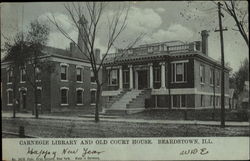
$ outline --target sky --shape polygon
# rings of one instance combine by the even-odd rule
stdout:
[[[130,3],[126,2],[108,2],[108,7],[104,11],[100,21],[96,42],[96,48],[100,48],[101,52],[105,52],[107,39],[106,30],[107,18],[115,14],[119,6],[129,5],[130,7],[127,22],[127,26],[115,44],[118,47],[125,47],[128,43],[133,41],[140,33],[144,33],[145,35],[139,43],[140,44],[178,40],[189,42],[201,40],[200,32],[203,30],[209,30],[208,47],[209,45],[208,55],[216,60],[220,60],[220,41],[219,32],[214,32],[215,29],[218,29],[218,17],[217,6],[210,1],[203,2],[199,1],[188,2],[186,1],[156,1],[158,2],[148,1],[141,2],[137,1],[131,1]],[[54,15],[56,19],[67,33],[76,41],[78,34],[71,22],[63,5],[65,2],[37,2],[35,3],[1,3],[1,47],[5,40],[2,35],[9,38],[13,37],[18,31],[27,30],[29,23],[33,20],[37,19],[43,22],[47,22],[49,16]],[[235,24],[232,18],[225,13],[224,12],[223,26],[229,28],[224,33],[225,61],[228,62],[233,71],[237,71],[242,61],[246,58],[248,58],[248,48],[239,32],[233,30]],[[51,46],[64,49],[69,48],[69,40],[64,37],[51,23],[48,23],[51,29],[49,37],[48,45]],[[248,3],[244,3],[241,7],[247,7]]]

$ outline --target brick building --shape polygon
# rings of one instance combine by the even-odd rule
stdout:
[[[53,65],[53,71],[49,72],[38,69],[39,75],[39,79],[37,81],[38,86],[37,90],[38,96],[38,106],[41,111],[59,111],[69,109],[80,109],[88,107],[95,104],[95,97],[96,87],[91,69],[91,64],[84,55],[79,52],[79,48],[73,43],[70,43],[70,48],[66,50],[45,46],[43,50],[43,54],[38,58],[45,59]],[[30,64],[26,64],[23,69],[18,70],[18,73],[14,73],[12,67],[11,66],[12,62],[8,60],[8,55],[1,63],[1,80],[2,86],[1,91],[2,105],[2,109],[8,110],[12,110],[14,102],[13,97],[14,86],[13,79],[13,73],[19,82],[16,85],[16,95],[19,102],[19,110],[31,111],[34,107],[34,90],[31,85],[27,80],[28,76],[32,69]],[[83,50],[85,50],[83,41],[79,33],[78,40],[78,45]],[[100,50],[96,48],[95,53],[98,62],[100,59]]]
[[[102,93],[103,97],[105,112],[109,111],[120,110],[130,112],[142,111],[146,108],[203,108],[212,108],[214,99],[216,107],[220,107],[221,77],[221,67],[220,63],[208,56],[208,32],[204,30],[201,33],[201,41],[197,41],[189,43],[184,43],[180,41],[173,41],[158,43],[142,45],[134,48],[118,50],[116,53],[110,54],[106,58],[103,69],[103,80],[108,80],[104,85]],[[228,108],[229,94],[229,74],[230,68],[226,67],[225,70],[225,104]]]

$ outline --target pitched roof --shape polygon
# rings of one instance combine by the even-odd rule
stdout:
[[[69,50],[62,49],[49,46],[44,46],[43,50],[42,51],[42,55],[49,55],[56,56],[60,55],[58,56],[63,56],[65,58],[75,58],[82,59],[86,60],[85,56],[79,52],[78,52],[75,50],[74,52],[70,52]],[[7,54],[2,58],[2,60],[0,61],[5,62],[10,61],[10,60]]]

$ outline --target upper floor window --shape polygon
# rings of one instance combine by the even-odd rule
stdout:
[[[7,104],[9,105],[13,105],[13,90],[12,89],[8,89],[7,92]]]
[[[109,71],[109,85],[117,85],[118,83],[118,72],[115,68],[114,70]]]
[[[10,83],[8,84],[12,83],[13,79],[13,69],[11,68],[10,67],[7,71],[7,83]]]
[[[200,65],[200,69],[199,73],[200,77],[200,83],[204,84],[205,82],[205,69],[204,65]]]
[[[214,85],[214,69],[211,68],[210,71],[210,84],[213,85]]]
[[[61,89],[61,105],[68,105],[68,91],[69,89],[65,87],[64,87],[62,88]]]
[[[24,66],[22,69],[21,67],[20,74],[20,81],[21,83],[25,83],[26,81],[26,70]]]
[[[175,62],[177,63],[172,63],[172,82],[186,82],[187,80],[187,62]]]
[[[39,67],[37,67],[35,68],[36,76],[36,81],[41,81],[41,71]]]
[[[83,82],[83,73],[82,68],[78,67],[76,69],[76,78],[77,82]]]
[[[220,71],[217,71],[216,82],[217,86],[220,86]]]
[[[62,66],[61,64],[61,80],[65,80],[63,81],[67,80],[68,76],[68,65],[63,64]]]

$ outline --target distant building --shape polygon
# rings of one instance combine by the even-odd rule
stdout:
[[[193,108],[197,109],[208,108],[213,108],[213,99],[215,99],[215,104],[217,108],[220,107],[221,85],[221,63],[208,56],[208,32],[204,30],[201,33],[201,41],[197,41],[189,43],[184,43],[180,41],[173,41],[149,44],[143,45],[129,49],[117,50],[117,52],[108,55],[104,63],[103,70],[103,80],[106,80],[102,92],[105,111],[122,111],[131,113],[141,111],[146,108],[157,109],[155,108],[189,109]],[[229,106],[229,75],[230,67],[225,67],[225,103],[227,109]]]
[[[95,104],[96,85],[94,81],[93,74],[91,71],[91,64],[84,55],[80,53],[78,47],[74,43],[70,43],[70,50],[65,50],[46,46],[43,51],[43,55],[40,56],[41,59],[45,59],[53,64],[54,68],[53,72],[40,72],[40,69],[36,69],[39,73],[39,77],[37,81],[38,85],[37,91],[38,93],[38,106],[40,110],[45,111],[59,111],[73,109],[82,109],[90,106]],[[34,100],[33,89],[31,85],[27,80],[27,76],[31,71],[31,64],[26,64],[25,68],[18,71],[18,74],[16,74],[18,82],[16,85],[17,89],[16,94],[19,104],[19,109],[17,110],[23,111],[21,110],[29,111],[34,109]],[[8,55],[1,63],[1,80],[2,86],[1,90],[2,102],[2,109],[7,110],[12,110],[14,102],[13,97],[14,93],[13,92],[14,85],[13,80],[13,74],[15,74],[11,66],[12,62],[8,59]],[[85,50],[84,45],[81,34],[79,34],[78,39],[78,44],[83,51]],[[98,62],[100,59],[100,50],[96,48],[95,52]],[[83,33],[83,28],[79,31]],[[86,21],[83,23],[79,23],[85,25]]]
[[[237,105],[237,101],[236,96],[235,89],[229,89],[229,109],[236,109]]]
[[[244,87],[242,92],[239,94],[238,99],[238,108],[243,109],[250,109],[249,104],[249,81],[245,81],[244,83]]]

